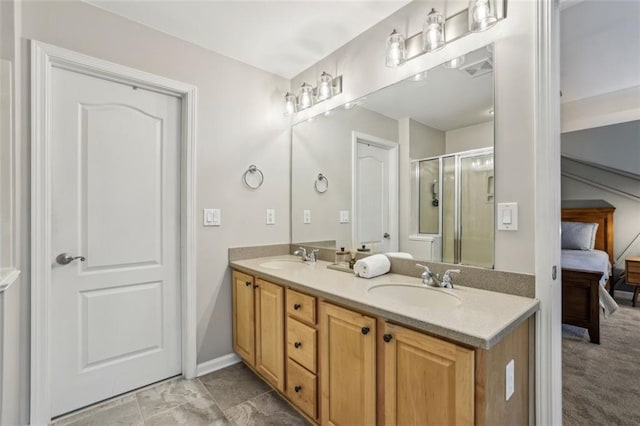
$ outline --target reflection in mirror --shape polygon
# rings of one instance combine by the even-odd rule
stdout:
[[[420,78],[405,80],[338,108],[295,125],[292,129],[292,242],[325,247],[355,249],[363,246],[375,252],[403,252],[422,260],[492,267],[494,254],[493,89],[493,66],[492,45],[466,54],[464,62],[459,68],[440,66],[418,74]],[[331,186],[324,192],[315,191],[314,185],[320,173],[331,178]]]

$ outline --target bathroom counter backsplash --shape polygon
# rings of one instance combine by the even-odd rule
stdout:
[[[332,263],[320,260],[314,263],[305,264],[297,257],[290,255],[280,255],[239,260],[231,260],[230,264],[234,269],[349,307],[477,348],[490,349],[512,330],[538,310],[539,303],[536,299],[470,287],[465,285],[468,278],[464,273],[454,278],[455,289],[441,289],[435,290],[453,294],[463,300],[460,305],[453,307],[424,307],[402,301],[372,295],[368,292],[369,288],[383,284],[422,284],[420,278],[395,273],[391,273],[370,279],[357,278],[355,275],[327,268]],[[275,269],[263,266],[266,262],[281,261],[296,261],[303,265],[292,268]],[[412,260],[412,265],[415,269],[416,260]]]

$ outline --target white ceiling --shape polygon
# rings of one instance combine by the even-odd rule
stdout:
[[[162,0],[141,1],[137,0],[84,0],[94,5],[179,38],[286,78],[292,78],[406,4],[410,0],[365,0],[351,1],[347,0],[331,1],[315,0],[299,1],[231,1],[203,0],[199,1],[179,0],[168,1]]]
[[[562,10],[561,19],[561,87],[563,95],[562,99],[563,103],[591,97],[640,85],[640,0],[587,0],[578,2]]]

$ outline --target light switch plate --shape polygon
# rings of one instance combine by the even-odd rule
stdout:
[[[311,222],[311,211],[309,210],[304,210],[303,213],[303,223],[306,224],[310,224]]]
[[[512,202],[508,203],[498,203],[497,216],[497,230],[518,231],[518,203]]]
[[[341,210],[339,213],[339,222],[342,223],[349,223],[349,211],[347,210]]]
[[[204,208],[203,211],[203,226],[221,226],[221,209],[216,209]]]
[[[508,362],[506,366],[505,378],[506,382],[505,383],[505,400],[509,400],[514,393],[515,382],[514,363],[513,359]]]
[[[275,209],[267,209],[266,212],[266,224],[269,225],[274,225],[275,223]]]

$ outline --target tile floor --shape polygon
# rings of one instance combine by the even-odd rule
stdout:
[[[57,419],[53,422],[53,426],[152,425],[187,425],[191,426],[208,425],[235,425],[239,426],[276,425],[308,425],[307,421],[245,365],[240,363],[193,380],[177,378],[159,383]]]

